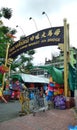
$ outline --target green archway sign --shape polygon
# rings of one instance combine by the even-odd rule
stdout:
[[[29,50],[37,48],[46,46],[50,46],[57,45],[61,43],[62,45],[64,42],[64,27],[62,26],[58,27],[54,27],[45,29],[37,32],[28,36],[23,39],[16,42],[11,46],[10,46],[8,54],[9,56],[7,57],[11,58],[14,58],[20,54]]]

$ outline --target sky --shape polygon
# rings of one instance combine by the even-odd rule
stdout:
[[[15,36],[18,37],[14,40],[16,41],[20,39],[19,38],[20,36],[25,34],[27,36],[31,34],[41,30],[44,29],[51,27],[62,26],[64,25],[64,19],[66,18],[69,25],[69,30],[70,42],[70,46],[75,47],[77,48],[77,13],[76,15],[77,9],[77,0],[12,0],[0,0],[0,8],[4,7],[8,7],[12,9],[12,18],[10,20],[6,20],[3,18],[4,25],[9,27],[14,28],[18,31],[17,32]],[[35,49],[35,53],[36,52],[34,56],[34,60],[33,61],[34,65],[38,65],[46,63],[45,62],[45,58],[50,59],[52,59],[52,55],[58,55],[60,51],[58,48],[58,46],[51,46],[47,47],[43,47]],[[42,15],[43,10],[47,15],[47,16],[45,15],[46,14]],[[29,20],[30,17],[32,17],[32,20]],[[17,25],[20,27],[16,28],[16,26]],[[35,27],[34,20],[36,24],[36,26]],[[48,16],[49,20],[48,21],[47,17]],[[36,27],[37,25],[37,29]]]

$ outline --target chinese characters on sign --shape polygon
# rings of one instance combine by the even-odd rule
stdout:
[[[33,49],[45,46],[50,46],[57,45],[61,43],[61,44],[64,43],[64,27],[62,26],[60,27],[55,27],[42,30],[30,35],[26,37],[22,40],[15,42],[11,47],[10,45],[9,52],[9,57],[12,58],[16,57],[17,56],[22,53],[27,51]]]

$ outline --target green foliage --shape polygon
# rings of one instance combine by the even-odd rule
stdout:
[[[6,43],[5,45],[0,43],[0,58],[4,58],[6,54],[6,50],[5,52],[6,48]]]
[[[9,41],[9,37],[6,36],[7,32],[8,34],[9,28],[4,26],[3,26],[1,27],[0,28],[0,43],[7,43]]]
[[[23,36],[20,36],[20,40],[23,40],[25,37],[25,35],[21,35]]]
[[[5,33],[3,34],[7,34],[8,33],[10,29],[9,28],[5,26],[1,26],[0,28],[0,32]]]
[[[17,32],[16,29],[12,29],[11,31],[10,29],[10,34],[12,34],[12,35],[16,33]]]
[[[25,69],[25,73],[28,73],[29,75],[31,68],[32,70],[33,64],[30,62],[28,62],[24,69]]]
[[[0,12],[0,17],[1,19],[2,15]]]
[[[0,83],[1,85],[2,81],[3,76],[0,72]]]
[[[6,50],[6,44],[8,43],[13,44],[13,39],[9,36],[6,34],[15,34],[16,32],[16,30],[15,29],[11,29],[11,28],[3,25],[3,21],[1,19],[3,17],[7,19],[10,19],[12,15],[12,10],[9,8],[3,8],[0,10],[0,58],[4,58],[5,60]],[[0,61],[1,63],[2,61],[3,60]]]
[[[16,29],[12,29],[3,25],[3,21],[1,19],[0,21],[0,58],[4,58],[5,60],[6,51],[6,47],[7,43],[13,44],[13,39],[7,34],[12,34],[13,35],[17,32]],[[20,72],[22,72],[29,73],[31,68],[33,65],[32,63],[31,63],[33,59],[33,54],[34,56],[35,52],[34,50],[29,50],[31,51],[26,51],[28,52],[23,55],[22,53],[19,60],[17,61],[14,59],[13,63],[11,65],[11,69],[15,71],[16,71],[16,68],[19,68]],[[10,19],[12,15],[12,9],[10,8],[2,8],[0,11],[0,19],[3,17],[7,19]],[[24,39],[25,35],[20,37],[22,38],[20,39]],[[28,57],[24,55],[27,54],[28,56]]]
[[[5,26],[1,26],[0,29],[0,43],[9,43],[7,42],[12,43],[13,43],[13,39],[10,39],[12,38],[7,35],[8,34],[15,34],[16,32],[16,30],[14,28],[13,30],[10,28]]]
[[[4,18],[9,19],[11,18],[12,14],[12,9],[10,8],[2,8],[1,11],[2,14],[1,14]]]
[[[16,68],[19,68],[20,64],[21,63],[15,62],[14,61],[11,65],[11,70],[16,71]]]
[[[30,50],[26,52],[28,53],[26,54],[30,55],[34,55],[35,54],[35,50]]]
[[[26,56],[26,53],[20,55],[20,58],[18,58],[18,60],[14,60],[13,64],[11,65],[11,68],[12,70],[16,71],[16,68],[18,68],[20,73],[21,72],[21,73],[30,73],[31,68],[33,67],[32,60],[33,60],[33,55],[34,53],[32,53],[32,55],[31,55],[31,52],[30,55],[29,54],[27,54],[27,56]],[[33,50],[32,50],[33,51]],[[28,52],[27,53],[28,53]]]

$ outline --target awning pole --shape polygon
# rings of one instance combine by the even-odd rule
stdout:
[[[68,20],[64,19],[64,94],[67,98],[68,94],[68,70],[67,61],[68,63],[67,58],[67,49],[68,41],[68,37],[66,36],[68,36],[67,32],[68,34],[67,29],[67,21]]]

